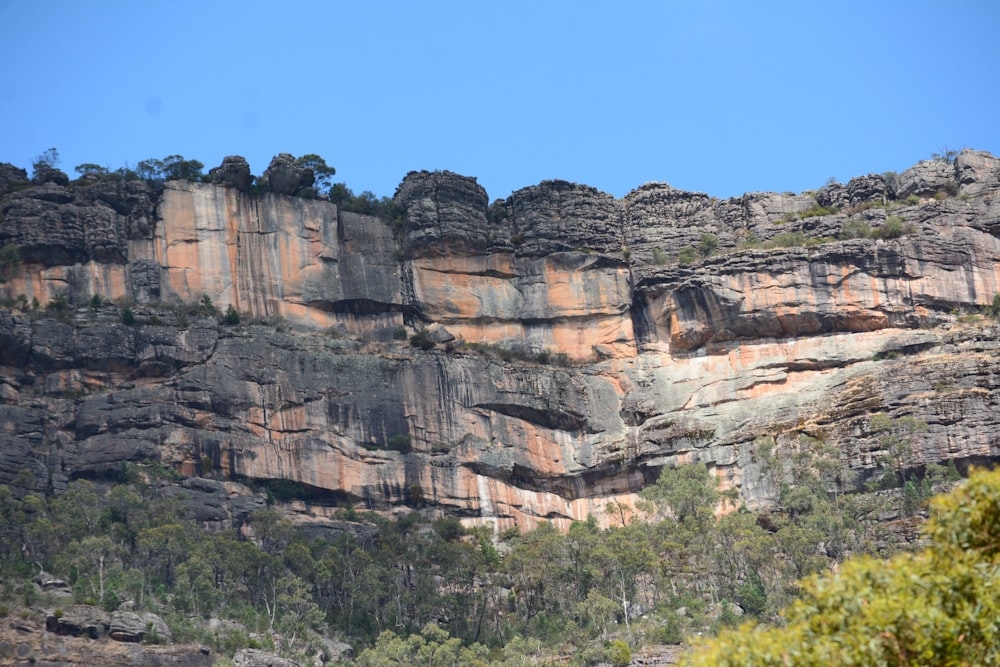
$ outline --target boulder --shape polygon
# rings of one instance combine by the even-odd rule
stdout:
[[[404,247],[409,257],[430,256],[452,253],[468,254],[486,251],[497,239],[497,230],[487,224],[488,194],[475,178],[463,176],[449,171],[421,171],[408,173],[395,192],[395,198],[405,209],[403,227]]]
[[[578,251],[606,253],[621,252],[624,211],[622,204],[611,195],[590,186],[558,180],[552,180],[513,192],[504,202],[509,215],[513,243],[519,255],[540,256],[563,251]]]
[[[140,616],[130,611],[116,611],[110,616],[109,631],[110,638],[116,641],[132,643],[137,643],[142,642],[146,631],[146,624]]]
[[[302,167],[297,164],[294,156],[287,153],[282,153],[274,157],[262,176],[259,182],[264,188],[276,194],[287,195],[301,195],[307,193],[316,180],[312,169]]]
[[[227,156],[223,160],[220,166],[213,168],[209,171],[209,176],[211,181],[230,185],[242,192],[248,192],[253,179],[249,165],[245,158],[241,156]]]
[[[950,195],[956,194],[958,186],[956,178],[956,169],[954,164],[945,160],[938,159],[934,160],[924,160],[899,175],[899,182],[897,193],[898,199],[904,199],[912,195],[920,197],[931,197],[939,193]]]
[[[867,175],[850,179],[846,187],[850,205],[855,206],[869,202],[882,202],[886,199],[894,196],[895,192],[890,192],[889,185],[881,175],[871,173]]]
[[[15,188],[22,187],[31,183],[28,179],[26,170],[9,163],[0,163],[0,198],[8,192]]]
[[[265,651],[256,649],[242,649],[237,651],[233,658],[233,663],[234,667],[301,667],[301,664],[295,661],[281,657]]]
[[[44,164],[39,164],[35,169],[32,179],[32,183],[36,185],[42,185],[48,183],[52,183],[64,187],[69,185],[69,178],[66,173],[54,167]]]
[[[46,630],[60,635],[86,636],[92,639],[98,639],[108,634],[110,622],[109,615],[98,607],[87,605],[71,605],[60,613],[56,611],[46,615]]]

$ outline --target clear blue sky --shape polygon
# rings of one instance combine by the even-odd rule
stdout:
[[[798,191],[869,172],[900,171],[942,149],[969,147],[1000,154],[1000,0],[938,0],[730,0],[585,1],[505,0],[306,2],[106,0],[0,0],[0,159],[27,168],[44,149],[57,147],[65,172],[86,161],[114,168],[176,153],[215,167],[225,155],[243,154],[258,175],[277,152],[320,153],[352,189],[390,196],[409,169],[447,169],[478,178],[493,199],[542,180],[557,178],[585,183],[618,196],[653,179],[724,198],[755,190]]]

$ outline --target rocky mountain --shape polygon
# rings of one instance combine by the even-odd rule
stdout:
[[[232,526],[272,495],[296,521],[314,530],[337,530],[334,509],[348,505],[385,510],[418,506],[501,528],[552,519],[559,527],[592,514],[605,524],[616,521],[665,465],[702,462],[752,506],[773,497],[760,457],[765,445],[788,460],[805,441],[821,441],[839,451],[843,490],[859,485],[893,455],[908,470],[951,459],[962,467],[1000,454],[998,328],[982,312],[1000,291],[1000,159],[967,149],[952,160],[923,161],[901,174],[869,175],[798,194],[754,193],[724,200],[651,182],[618,199],[587,186],[550,180],[491,203],[477,180],[448,172],[412,172],[403,179],[387,216],[359,214],[316,196],[312,176],[277,158],[255,188],[244,160],[230,157],[205,182],[71,181],[55,169],[34,175],[0,164],[0,370],[0,482],[18,490],[61,491],[71,479],[113,477],[125,462],[163,466],[180,474],[177,486],[200,521]],[[911,424],[904,455],[886,450],[885,424]]]

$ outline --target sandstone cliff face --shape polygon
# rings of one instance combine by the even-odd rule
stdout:
[[[418,504],[500,527],[552,519],[562,526],[591,514],[613,522],[664,464],[706,462],[750,503],[767,503],[771,491],[762,477],[756,443],[765,435],[788,453],[809,437],[837,446],[845,466],[865,477],[883,453],[872,415],[914,416],[928,425],[913,435],[912,467],[953,458],[962,464],[998,456],[996,326],[958,317],[990,303],[1000,288],[1000,160],[967,150],[953,162],[923,162],[893,180],[871,175],[796,196],[761,192],[725,201],[649,183],[620,200],[585,186],[550,180],[492,204],[475,180],[446,172],[407,174],[395,197],[405,212],[400,222],[340,211],[330,202],[268,193],[255,196],[231,184],[166,183],[18,186],[0,200],[0,243],[18,246],[22,265],[0,288],[10,307],[0,312],[0,483],[27,485],[57,491],[75,476],[101,476],[125,461],[163,463],[190,477],[182,486],[205,521],[231,524],[264,501],[249,485],[276,478],[300,483],[309,500],[286,506],[300,523],[337,530],[332,508],[345,503],[386,510]],[[423,350],[392,338],[402,325],[411,333],[428,326],[458,340]],[[910,233],[896,238],[834,240],[846,227],[901,225]],[[228,328],[194,307],[204,296],[244,313],[243,325]],[[706,233],[715,239],[719,253],[678,264],[681,249],[700,246]],[[760,248],[791,234],[824,242],[804,247]],[[33,297],[43,305],[64,294],[69,311],[30,309]],[[130,303],[136,322],[122,323],[123,304]]]

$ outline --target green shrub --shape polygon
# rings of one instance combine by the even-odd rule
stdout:
[[[407,331],[405,326],[399,326],[394,330],[393,335],[394,340],[407,340]]]
[[[911,205],[915,205],[920,203],[920,198],[915,195],[911,194],[904,199],[905,203]]]
[[[20,274],[21,264],[21,259],[19,249],[15,244],[7,244],[0,249],[0,283],[4,283],[11,279],[15,278]]]
[[[996,319],[1000,319],[1000,293],[995,293],[993,298],[992,303],[987,309],[987,313],[991,318]]]
[[[629,646],[623,641],[619,640],[615,640],[611,642],[609,650],[609,657],[612,667],[626,667],[631,663],[632,655]]]
[[[232,326],[236,325],[240,323],[240,314],[231,303],[227,308],[227,309],[223,318],[223,322],[225,325]]]
[[[62,293],[58,293],[52,298],[46,306],[47,311],[53,312],[59,316],[63,316],[69,311],[69,305],[66,296]]]
[[[791,231],[780,233],[771,238],[765,245],[766,248],[793,247],[806,245],[807,236],[800,231]]]
[[[811,217],[815,217],[836,214],[840,210],[836,207],[832,207],[828,208],[820,206],[818,204],[798,214],[801,219],[805,219]]]
[[[686,246],[679,251],[677,258],[678,263],[682,265],[690,264],[698,260],[699,254],[697,250],[692,246]]]
[[[668,260],[668,255],[659,247],[654,247],[652,250],[652,260],[654,264],[658,265],[662,265],[666,264]]]
[[[207,315],[213,316],[218,315],[218,309],[215,307],[211,298],[208,294],[203,294],[199,304],[199,309]]]
[[[129,306],[125,306],[122,311],[121,317],[122,323],[128,326],[133,326],[136,322],[136,318],[133,310]]]
[[[415,348],[418,348],[425,351],[429,351],[435,347],[435,343],[429,339],[427,331],[424,329],[419,329],[414,335],[410,337],[410,345]]]
[[[719,245],[719,240],[717,236],[710,233],[701,233],[698,250],[703,257],[710,257],[717,252]]]
[[[889,239],[899,238],[905,234],[913,233],[912,227],[906,224],[904,218],[900,216],[889,216],[883,225],[872,231],[872,238]]]
[[[389,449],[404,452],[409,451],[411,444],[411,439],[410,434],[402,433],[391,436],[388,440],[386,444]]]
[[[839,237],[841,239],[868,239],[872,237],[872,229],[866,222],[859,220],[848,220],[842,227]]]

